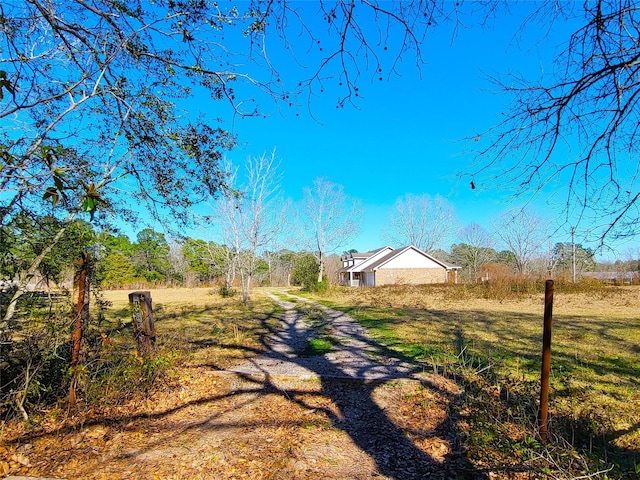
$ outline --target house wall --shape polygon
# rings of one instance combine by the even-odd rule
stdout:
[[[408,249],[400,255],[384,264],[384,268],[427,268],[442,269],[442,266],[420,252],[413,249]]]
[[[378,286],[396,284],[421,284],[444,283],[447,281],[446,271],[443,267],[435,268],[386,268],[386,264],[384,268],[378,269],[375,273],[375,285]]]

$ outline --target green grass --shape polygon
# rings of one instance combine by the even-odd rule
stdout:
[[[326,318],[324,310],[317,305],[301,302],[297,302],[296,307],[302,314],[303,320],[314,336],[306,341],[305,347],[297,353],[298,356],[305,357],[321,356],[331,351],[333,347],[339,343],[339,340],[333,336],[333,328]]]
[[[313,338],[308,340],[305,348],[298,353],[299,356],[304,357],[320,356],[325,354],[329,352],[337,342],[329,337],[322,337],[320,338]]]
[[[555,443],[542,445],[528,439],[535,439],[539,389],[543,304],[542,291],[496,300],[499,295],[489,291],[487,286],[386,287],[378,289],[335,289],[315,298],[327,306],[345,311],[361,322],[380,343],[400,355],[427,365],[427,371],[434,369],[456,379],[465,390],[464,407],[470,427],[466,447],[480,457],[506,462],[525,457],[547,458],[555,472],[591,472],[612,467],[607,478],[637,478],[640,453],[640,287],[605,287],[588,284],[581,290],[578,285],[557,289],[555,297],[550,404],[550,427]],[[527,293],[534,287],[517,287]]]

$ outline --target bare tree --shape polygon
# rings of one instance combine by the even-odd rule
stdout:
[[[274,151],[270,156],[265,154],[256,158],[248,158],[246,165],[246,180],[242,185],[238,179],[237,169],[228,171],[229,184],[235,191],[217,202],[217,213],[221,223],[223,239],[234,256],[230,268],[236,268],[240,276],[243,302],[247,302],[250,298],[251,283],[256,270],[259,255],[263,250],[268,249],[281,231],[285,216],[284,203],[280,194],[280,176]]]
[[[325,262],[327,256],[345,246],[357,233],[362,215],[361,204],[344,193],[343,187],[324,178],[318,178],[313,181],[313,186],[304,189],[304,196],[299,213],[298,227],[303,244],[315,257],[319,265],[318,282],[321,282],[325,273]]]
[[[196,274],[199,280],[209,282],[220,277],[224,278],[225,286],[229,287],[233,285],[235,281],[236,271],[233,250],[227,246],[213,241],[198,240],[190,238],[185,238],[182,242],[182,246],[183,254],[190,264],[188,268],[189,273]]]
[[[548,238],[548,230],[546,225],[542,218],[525,208],[516,208],[501,215],[498,219],[493,222],[494,235],[501,240],[505,247],[515,255],[515,264],[517,272],[521,274],[525,274],[529,273],[531,263],[535,258],[541,254],[541,249]]]
[[[463,267],[468,277],[471,281],[478,279],[482,265],[496,260],[496,252],[493,247],[494,242],[490,233],[477,223],[471,223],[460,230],[459,236],[461,243],[457,245],[453,245],[451,251],[451,261]]]
[[[396,246],[403,245],[412,245],[428,253],[442,247],[445,240],[451,236],[457,229],[457,223],[452,205],[445,199],[437,194],[434,198],[426,194],[419,195],[408,194],[397,200],[394,209],[389,218],[389,226],[383,235],[388,242]]]
[[[174,282],[192,287],[192,280],[189,276],[188,267],[188,261],[185,257],[182,246],[179,242],[172,238],[169,242],[167,283],[170,284]]]
[[[625,262],[626,262],[629,270],[636,272],[636,276],[640,275],[640,247],[631,247],[627,248],[624,254],[625,258]]]
[[[577,26],[564,44],[564,50],[554,58],[554,68],[541,72],[540,80],[514,75],[496,79],[496,83],[511,96],[510,109],[504,113],[504,121],[495,128],[474,138],[481,145],[475,166],[467,171],[476,187],[490,189],[509,188],[517,195],[534,195],[551,184],[564,207],[565,221],[573,226],[577,218],[586,235],[601,239],[637,235],[640,216],[640,181],[637,157],[640,153],[640,130],[637,125],[640,108],[640,44],[637,39],[640,28],[640,4],[634,0],[597,0],[590,2],[544,2],[533,4],[529,22],[520,28],[537,28],[544,34],[553,28],[555,19],[565,28],[569,20]]]

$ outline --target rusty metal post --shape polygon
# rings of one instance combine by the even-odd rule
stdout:
[[[154,322],[151,296],[149,291],[138,291],[129,294],[129,300],[132,311],[134,336],[136,340],[139,354],[144,357],[148,357],[154,352],[155,348],[156,335]]]
[[[540,439],[546,442],[548,433],[548,408],[549,380],[551,368],[551,344],[552,322],[553,297],[554,293],[554,280],[547,280],[545,286],[544,326],[543,331],[543,342],[542,357],[541,380],[540,406],[539,429]]]

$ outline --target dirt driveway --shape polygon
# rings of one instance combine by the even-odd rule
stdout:
[[[7,459],[4,473],[32,475],[71,479],[241,479],[356,479],[487,478],[483,473],[473,469],[463,450],[465,423],[460,411],[458,385],[437,375],[423,371],[424,367],[399,360],[383,345],[370,338],[358,324],[342,313],[322,308],[321,318],[311,322],[301,313],[306,307],[297,299],[272,296],[284,309],[281,328],[273,331],[262,354],[225,372],[206,364],[180,368],[170,382],[139,405],[125,405],[115,417],[93,419],[80,428],[59,430],[0,446],[0,453]],[[320,327],[335,340],[330,351],[323,355],[301,356],[308,339],[318,335]],[[164,395],[163,409],[156,409],[154,399]]]

